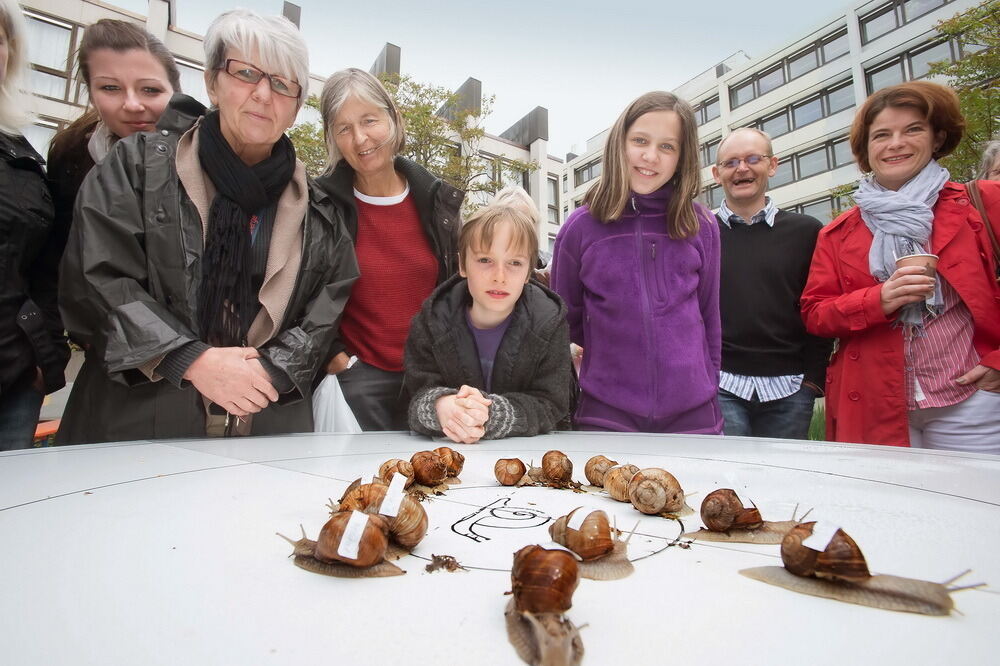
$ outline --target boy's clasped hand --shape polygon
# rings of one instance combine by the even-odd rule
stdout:
[[[435,406],[439,422],[445,436],[457,443],[472,444],[482,438],[485,432],[485,423],[489,416],[489,407],[492,401],[485,397],[478,389],[463,384],[456,394],[444,395],[436,401]]]

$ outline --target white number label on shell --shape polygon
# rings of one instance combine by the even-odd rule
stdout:
[[[355,510],[352,513],[342,535],[337,551],[340,556],[349,559],[357,559],[359,552],[360,542],[368,522],[368,515]]]
[[[833,523],[821,521],[817,521],[813,526],[813,531],[811,535],[802,541],[802,545],[818,552],[823,552],[829,544],[835,534],[841,528]]]
[[[572,514],[567,522],[567,528],[579,530],[587,516],[599,509],[593,507],[585,506],[579,508]]]
[[[407,477],[400,473],[393,474],[393,476],[379,509],[379,513],[389,517],[397,517],[404,495],[404,487]]]

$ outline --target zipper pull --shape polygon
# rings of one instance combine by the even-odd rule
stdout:
[[[656,244],[654,241],[652,244],[652,259],[655,260],[656,252]]]
[[[634,195],[631,196],[631,201],[634,212],[638,214],[638,209],[635,200]]]

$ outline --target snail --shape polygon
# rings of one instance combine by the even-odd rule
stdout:
[[[439,454],[433,451],[422,451],[414,454],[411,458],[410,462],[413,468],[414,476],[416,483],[432,488],[439,485],[446,479],[448,470],[447,466]]]
[[[617,466],[608,469],[604,477],[604,488],[612,499],[623,502],[628,502],[629,498],[627,489],[629,482],[632,478],[639,470],[637,466],[629,464]]]
[[[440,456],[446,467],[448,478],[457,478],[463,469],[465,459],[464,455],[448,447],[439,447],[433,451]]]
[[[389,486],[378,483],[362,484],[356,482],[347,489],[337,508],[338,512],[355,510],[367,513],[378,514],[386,521],[389,536],[404,548],[411,549],[417,545],[427,532],[428,520],[426,512],[420,503],[407,494],[403,494],[394,516],[379,514]]]
[[[496,479],[502,486],[511,486],[517,484],[525,475],[527,470],[523,462],[519,459],[515,458],[509,459],[499,459],[496,463],[494,469]]]
[[[583,560],[578,564],[581,577],[596,580],[615,580],[623,578],[631,574],[635,569],[627,557],[627,545],[634,531],[623,541],[616,537],[618,531],[611,526],[606,513],[600,510],[594,510],[583,513],[584,509],[577,508],[552,523],[549,528],[550,535],[555,542],[568,548]]]
[[[329,576],[354,578],[395,576],[406,573],[395,565],[384,560],[387,543],[385,521],[378,516],[345,511],[332,516],[322,529],[316,541],[308,539],[303,527],[301,540],[295,541],[278,533],[293,546],[294,563],[305,570]],[[357,536],[357,553],[350,553],[350,544],[344,543],[346,555],[339,554],[344,536]],[[362,528],[351,534],[347,534],[360,526]],[[358,518],[351,524],[353,516],[362,516]]]
[[[797,524],[784,538],[781,545],[781,554],[784,567],[760,567],[742,570],[740,573],[750,578],[802,593],[883,609],[934,615],[948,615],[955,606],[949,593],[984,585],[949,586],[968,571],[941,583],[887,575],[871,575],[864,556],[855,541],[840,528],[835,531],[822,552],[805,545],[805,540],[814,533],[815,522]]]
[[[562,452],[555,450],[550,450],[543,455],[542,462],[542,470],[545,478],[549,481],[563,483],[571,481],[573,468],[571,460]]]
[[[387,461],[380,466],[378,477],[388,484],[391,480],[394,474],[400,473],[409,478],[404,487],[410,487],[415,482],[413,468],[410,462],[396,458]]]
[[[618,462],[610,459],[602,455],[598,455],[590,458],[585,465],[585,474],[588,482],[597,487],[604,487],[604,475],[610,468],[618,465]]]
[[[578,585],[578,567],[573,555],[564,550],[548,550],[536,545],[529,545],[515,552],[511,576],[513,596],[504,612],[509,640],[521,658],[528,664],[552,666],[575,666],[582,660],[583,648],[578,629],[562,614],[571,607],[572,595]]]
[[[794,514],[792,520],[780,521],[763,521],[757,508],[747,509],[734,491],[730,489],[718,489],[708,494],[702,502],[701,517],[707,528],[684,534],[685,537],[707,541],[714,541],[776,545],[781,543],[784,536],[807,515],[809,511],[797,520]]]
[[[627,484],[627,491],[629,500],[635,508],[645,514],[654,515],[668,513],[677,514],[684,508],[684,493],[677,479],[667,471],[657,468],[647,468],[636,473]]]

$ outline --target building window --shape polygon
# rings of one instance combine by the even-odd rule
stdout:
[[[204,70],[203,66],[197,63],[175,57],[180,75],[180,81],[181,87],[184,93],[193,97],[204,104],[208,105],[209,101],[204,80]]]
[[[548,219],[551,224],[559,224],[559,183],[557,177],[551,176],[548,179],[548,193],[549,197],[548,204]]]
[[[73,40],[74,26],[70,24],[26,12],[28,54],[31,64],[31,73],[30,84],[35,94],[62,100],[68,100],[72,66],[71,47]]]
[[[828,91],[825,96],[827,104],[827,115],[831,115],[845,109],[853,107],[855,104],[854,92],[852,82],[848,84]]]
[[[601,175],[601,161],[598,159],[576,169],[574,173],[575,179],[575,186],[577,187]]]
[[[929,72],[932,63],[942,61],[953,62],[951,42],[945,41],[931,45],[910,53],[909,58],[910,70],[912,79],[917,79],[925,77]]]
[[[568,190],[568,175],[563,174],[562,179],[562,192],[567,194]]]
[[[717,96],[705,101],[698,105],[694,108],[695,118],[698,125],[702,125],[720,116],[720,108],[719,99]]]
[[[777,67],[760,75],[757,81],[758,95],[762,95],[779,87],[785,83],[785,76],[782,64]]]
[[[793,106],[792,111],[794,126],[798,128],[816,121],[823,117],[822,97],[818,96],[810,100]]]
[[[848,53],[850,48],[846,30],[845,30],[827,39],[822,42],[822,51],[824,63],[828,63]]]
[[[775,174],[769,180],[769,188],[776,188],[785,185],[794,181],[791,157],[786,159],[779,161]]]
[[[825,146],[818,149],[800,153],[797,155],[798,171],[798,179],[804,179],[812,176],[827,170],[828,166],[826,147]]]
[[[708,207],[712,209],[716,209],[720,207],[724,200],[724,193],[720,185],[716,184],[706,187],[705,194],[705,200]]]
[[[829,171],[853,163],[853,158],[847,138],[841,137],[810,149],[786,156],[780,161],[775,175],[769,179],[769,187],[773,189]]]
[[[569,214],[569,207],[564,205],[563,210],[563,220],[565,221],[567,218]]]
[[[555,241],[557,236],[554,234],[548,234],[548,252],[550,256],[553,254]]]
[[[793,79],[815,69],[819,66],[818,49],[814,46],[810,46],[808,49],[793,56],[788,59],[789,78]]]
[[[702,156],[703,166],[709,166],[715,164],[717,157],[718,149],[721,142],[721,138],[716,139],[702,144]]]
[[[863,43],[868,43],[925,14],[952,1],[953,0],[892,0],[860,18],[860,22]]]
[[[752,100],[756,96],[754,90],[754,82],[751,80],[733,87],[730,92],[731,98],[731,106],[735,108]]]
[[[23,135],[40,155],[47,155],[51,140],[59,129],[59,123],[52,121],[38,119],[36,123],[23,128]]]
[[[797,212],[810,216],[815,218],[824,224],[828,224],[832,220],[834,207],[835,203],[832,197],[828,197],[819,200],[802,204],[796,207]]]
[[[773,138],[786,134],[790,131],[787,109],[783,109],[780,113],[764,119],[759,124],[759,128]]]
[[[845,139],[845,140],[835,142],[832,146],[833,150],[834,166],[839,167],[853,163],[854,159],[850,146],[849,141]]]
[[[903,61],[898,58],[888,64],[883,66],[876,70],[872,71],[866,73],[869,94],[882,88],[898,84],[904,82],[906,78],[903,68]]]

